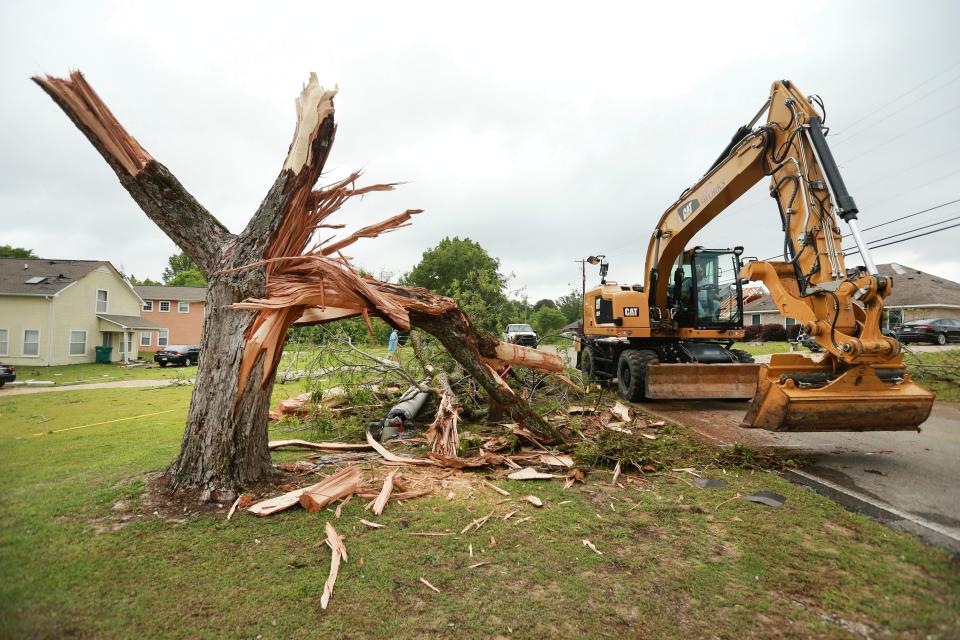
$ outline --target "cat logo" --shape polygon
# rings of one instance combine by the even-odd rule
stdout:
[[[639,317],[639,307],[624,307],[624,317]]]
[[[692,199],[679,208],[678,213],[682,221],[684,221],[695,212],[699,209],[699,201],[696,199]]]

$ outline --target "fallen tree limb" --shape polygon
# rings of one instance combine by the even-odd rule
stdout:
[[[270,441],[267,447],[271,450],[283,448],[299,448],[333,453],[337,452],[352,451],[368,451],[372,449],[369,445],[361,444],[330,442],[315,443],[308,441],[296,439],[282,440]]]

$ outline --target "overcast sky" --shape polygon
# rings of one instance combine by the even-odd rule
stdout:
[[[349,205],[338,215],[348,231],[409,208],[425,208],[413,226],[351,248],[357,264],[377,274],[407,272],[443,236],[470,236],[500,260],[513,289],[524,288],[531,301],[580,288],[579,258],[598,253],[610,255],[613,280],[639,282],[649,235],[664,209],[703,174],[736,129],[758,110],[775,79],[787,78],[825,100],[832,147],[861,211],[862,228],[960,197],[960,58],[958,2],[648,3],[246,3],[12,2],[0,2],[0,221],[0,244],[23,245],[48,258],[104,259],[137,276],[158,278],[175,246],[138,209],[102,159],[45,94],[28,80],[34,73],[64,74],[79,67],[125,127],[233,232],[241,231],[281,168],[294,128],[293,100],[312,70],[326,86],[340,85],[335,107],[339,133],[327,167],[330,180],[362,168],[367,182],[404,181],[402,188]],[[716,248],[744,244],[748,255],[775,256],[782,244],[779,220],[765,181],[699,234],[697,243]],[[876,263],[895,261],[960,281],[960,228],[875,251]],[[959,203],[866,233],[872,240],[960,215]]]

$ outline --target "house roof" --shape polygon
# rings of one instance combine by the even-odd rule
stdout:
[[[150,320],[145,319],[138,316],[133,316],[109,314],[97,314],[98,318],[124,329],[137,330],[147,329],[147,330],[164,328],[162,326]]]
[[[930,305],[960,306],[960,283],[956,282],[896,263],[878,264],[877,269],[881,275],[892,277],[894,281],[893,291],[884,301],[885,308]],[[744,313],[753,313],[767,311],[778,311],[769,294],[744,306]]]
[[[13,258],[0,258],[0,295],[54,295],[101,266],[110,265],[108,261],[35,259]]]
[[[147,285],[141,285],[134,287],[139,296],[145,300],[195,301],[206,301],[206,287],[153,286]]]

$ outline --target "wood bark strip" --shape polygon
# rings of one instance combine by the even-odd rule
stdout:
[[[294,490],[273,498],[256,503],[250,506],[247,510],[257,516],[266,516],[289,508],[299,503],[300,496],[307,490],[318,486],[323,483],[319,483],[308,487]]]
[[[347,497],[360,490],[362,482],[362,477],[358,467],[350,466],[344,468],[317,484],[302,492],[298,499],[302,507],[311,512],[317,512],[337,500]]]
[[[403,457],[392,453],[375,440],[371,434],[367,432],[366,437],[369,445],[381,455],[387,461],[399,464],[419,466],[437,466],[438,463],[429,459]]]
[[[337,578],[341,559],[344,561],[348,560],[347,552],[342,539],[331,524],[327,521],[325,528],[327,538],[326,542],[331,551],[331,565],[329,575],[325,583],[321,599],[321,605],[322,609],[326,610],[333,593],[334,586]]]
[[[393,488],[396,471],[391,471],[386,477],[382,488],[375,500],[373,504],[372,510],[375,515],[381,516],[390,498]]]

